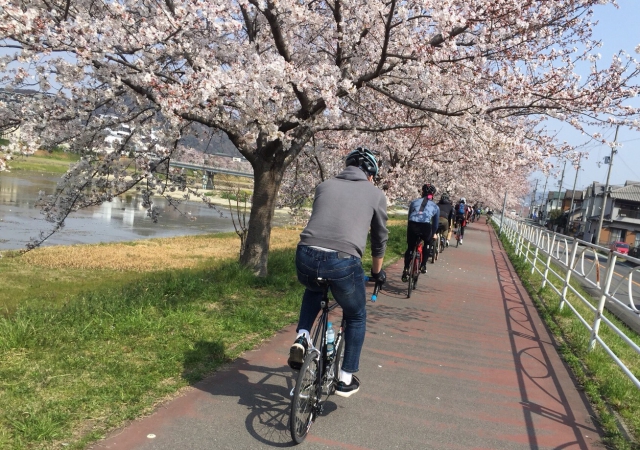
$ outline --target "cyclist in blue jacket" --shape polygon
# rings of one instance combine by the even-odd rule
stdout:
[[[408,269],[411,259],[411,253],[419,239],[423,240],[425,244],[430,245],[432,240],[436,237],[439,221],[439,208],[433,201],[433,197],[436,192],[436,188],[432,184],[428,183],[422,186],[422,197],[411,202],[408,213],[407,242],[408,248],[405,254],[405,260],[402,281],[408,281]],[[421,265],[421,273],[426,273],[426,254]]]

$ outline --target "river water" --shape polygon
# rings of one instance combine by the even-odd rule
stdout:
[[[154,204],[162,210],[158,223],[153,223],[142,204],[140,195],[132,194],[123,196],[110,202],[73,213],[66,219],[64,228],[45,241],[44,246],[126,241],[141,239],[233,231],[234,229],[229,212],[225,210],[220,211],[212,209],[200,202],[186,202],[181,205],[181,213],[168,205],[164,198],[154,197]],[[14,250],[24,248],[31,238],[39,236],[40,232],[48,233],[53,225],[45,221],[36,204],[39,190],[43,190],[48,195],[54,192],[59,176],[28,172],[0,172],[0,250]]]

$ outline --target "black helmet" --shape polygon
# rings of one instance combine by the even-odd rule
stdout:
[[[422,191],[423,195],[428,196],[426,195],[431,195],[433,196],[437,192],[436,187],[429,183],[427,183],[422,186]]]
[[[368,175],[373,176],[377,176],[379,169],[378,163],[373,153],[367,147],[359,147],[349,153],[346,159],[346,166],[357,166]]]
[[[443,192],[441,195],[440,199],[444,201],[449,201],[450,199],[450,197],[448,193],[447,192]]]

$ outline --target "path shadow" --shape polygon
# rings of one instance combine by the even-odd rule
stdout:
[[[291,369],[284,366],[276,368],[252,365],[247,359],[239,358],[218,371],[212,376],[194,384],[195,388],[215,396],[225,396],[237,399],[237,404],[245,406],[248,411],[245,421],[245,428],[253,438],[263,446],[280,448],[293,446],[289,431],[289,424],[290,392],[294,386]],[[208,342],[198,342],[195,347],[209,347],[213,344]],[[185,359],[190,357],[186,354]]]
[[[532,450],[537,450],[541,446],[538,435],[544,436],[548,431],[543,429],[536,431],[535,416],[540,416],[562,424],[572,429],[576,441],[563,443],[554,447],[555,449],[572,448],[590,448],[583,436],[583,432],[597,433],[602,436],[602,430],[595,424],[588,426],[578,423],[544,345],[552,345],[557,348],[555,342],[544,342],[535,325],[534,316],[537,317],[537,311],[532,312],[529,305],[525,300],[528,295],[518,283],[519,278],[509,261],[505,252],[494,233],[489,232],[491,247],[506,318],[512,352],[514,359],[522,407],[528,432],[529,446]],[[530,400],[530,389],[526,386],[532,383],[559,406],[555,411]],[[585,395],[576,387],[584,405],[592,417],[596,416]],[[551,391],[541,384],[544,379],[550,379],[555,389]],[[563,360],[562,362],[567,372],[571,373]],[[523,337],[528,344],[522,344]],[[547,334],[552,335],[547,328]],[[531,370],[534,363],[535,369]]]

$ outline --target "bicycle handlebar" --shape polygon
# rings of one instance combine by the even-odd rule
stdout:
[[[379,282],[376,281],[373,293],[371,299],[372,302],[376,302],[377,298],[377,296],[382,286]]]
[[[371,302],[376,302],[378,293],[381,289],[382,285],[383,284],[379,283],[376,279],[373,293],[371,297]],[[366,282],[371,281],[371,277],[369,277],[365,275],[364,279],[365,281]]]

